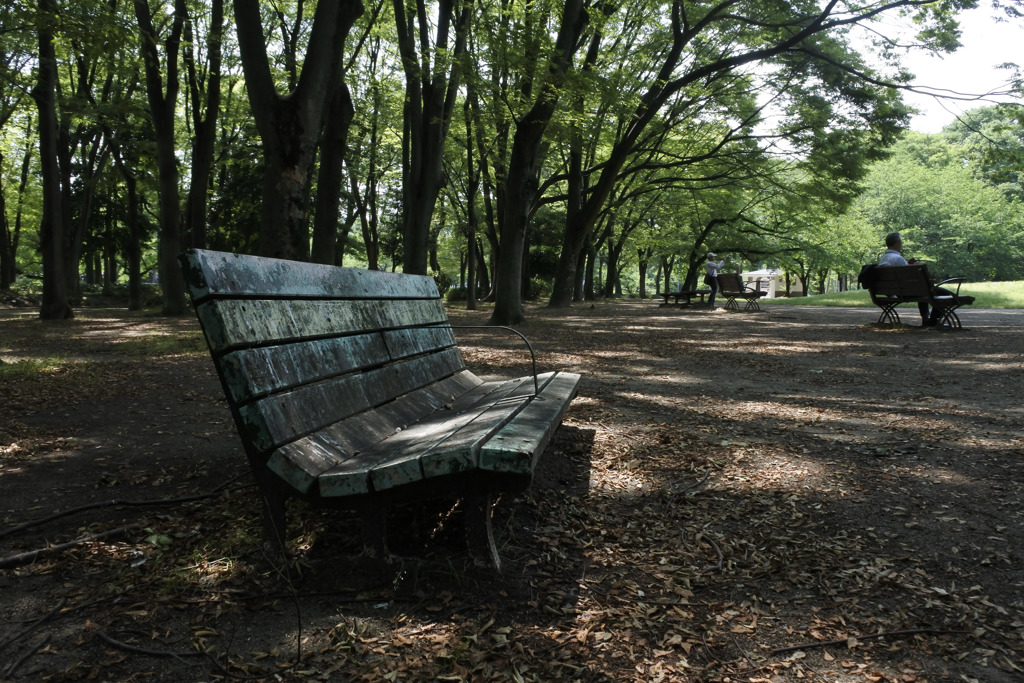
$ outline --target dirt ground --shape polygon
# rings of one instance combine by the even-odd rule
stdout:
[[[373,575],[355,569],[358,521],[348,513],[292,507],[288,564],[276,567],[258,553],[259,509],[239,442],[195,321],[90,308],[68,323],[41,323],[27,308],[0,311],[0,680],[275,680],[374,681],[807,681],[1024,682],[1024,513],[1021,385],[1024,378],[1024,311],[963,310],[964,330],[877,327],[875,310],[776,306],[759,313],[728,313],[634,301],[581,306],[564,311],[533,308],[521,330],[536,345],[540,370],[560,368],[584,374],[581,393],[542,459],[530,493],[497,504],[494,523],[506,570],[498,576],[469,564],[451,504],[394,511],[394,549],[406,559],[393,572]],[[469,329],[458,333],[469,366],[487,378],[525,374],[529,368],[511,337]],[[487,312],[451,311],[454,323],[482,323]]]

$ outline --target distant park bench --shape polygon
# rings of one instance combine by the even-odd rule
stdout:
[[[719,293],[727,299],[725,309],[738,310],[737,298],[745,301],[745,311],[761,311],[757,300],[767,295],[768,291],[761,291],[758,284],[758,288],[752,288],[741,280],[739,273],[718,273],[717,278],[719,289]]]
[[[189,292],[265,503],[265,548],[277,557],[284,550],[286,497],[300,497],[314,505],[350,508],[362,513],[364,555],[383,561],[390,559],[386,543],[386,511],[391,505],[440,497],[459,498],[465,507],[467,539],[475,556],[501,568],[490,524],[492,494],[528,488],[536,464],[578,390],[579,374],[554,372],[506,381],[485,382],[467,370],[432,277],[377,272],[192,249],[180,257]]]
[[[674,305],[681,306],[690,306],[694,297],[699,297],[699,303],[704,304],[705,296],[710,294],[711,289],[695,289],[693,290],[682,290],[675,292],[664,292],[660,294],[664,301],[661,306],[671,305],[669,301],[671,298],[674,302]]]
[[[926,302],[933,310],[937,311],[938,325],[953,328],[963,327],[956,311],[962,306],[973,304],[975,297],[959,295],[960,285],[966,279],[961,277],[944,280],[932,286],[926,265],[922,264],[914,264],[905,266],[873,266],[862,271],[861,279],[865,281],[873,303],[882,309],[878,322],[883,323],[900,324],[900,318],[896,309],[900,304]],[[939,290],[935,288],[956,283],[956,291]]]

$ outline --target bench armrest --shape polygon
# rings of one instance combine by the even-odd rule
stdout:
[[[959,296],[959,291],[961,284],[967,279],[964,277],[954,277],[942,281],[936,284],[936,286],[940,286],[951,283],[956,283],[956,295]]]
[[[454,329],[468,329],[491,330],[503,330],[514,334],[520,337],[525,344],[531,356],[532,373],[534,381],[534,395],[539,394],[539,383],[536,362],[535,352],[530,342],[523,334],[511,327],[482,325],[445,325]]]

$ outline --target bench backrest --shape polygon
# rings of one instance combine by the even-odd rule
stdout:
[[[480,382],[466,370],[433,278],[329,266],[193,249],[180,257],[188,289],[249,456],[260,465],[272,449],[331,425],[332,446],[351,453],[361,446],[353,440],[393,433],[412,417],[409,411],[424,411],[422,398],[403,406],[399,398],[426,387],[448,382],[432,399],[438,409],[453,398],[450,392],[464,391]],[[345,421],[350,418],[360,423],[346,432]],[[389,410],[375,410],[387,404]],[[378,434],[360,437],[368,431]]]
[[[913,264],[905,266],[879,266],[874,269],[874,282],[869,288],[872,298],[900,298],[908,300],[929,300],[931,288],[927,267],[923,264]]]
[[[719,289],[723,292],[737,292],[742,291],[742,287],[738,273],[725,273],[721,272],[717,274],[717,278]]]

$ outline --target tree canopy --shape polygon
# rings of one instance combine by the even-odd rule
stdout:
[[[443,289],[495,302],[491,322],[511,325],[523,319],[523,298],[542,294],[556,308],[592,296],[646,293],[648,282],[693,281],[707,249],[734,253],[733,263],[784,268],[804,280],[853,272],[882,230],[896,226],[948,271],[980,278],[1013,277],[1021,186],[1022,127],[1013,108],[980,108],[936,138],[902,138],[911,113],[899,96],[911,78],[898,63],[907,36],[886,33],[897,21],[914,28],[914,49],[951,50],[957,46],[957,14],[975,0],[828,3],[725,0],[713,3],[672,2],[410,0],[391,3],[221,0],[43,1],[0,9],[0,183],[0,289],[23,279],[42,283],[44,318],[68,316],[83,287],[128,287],[132,307],[142,306],[141,286],[147,277],[161,284],[164,313],[181,313],[185,300],[174,256],[185,247],[205,247],[297,259],[435,274]],[[993,8],[1017,21],[1020,1]],[[934,193],[959,203],[940,210]]]

